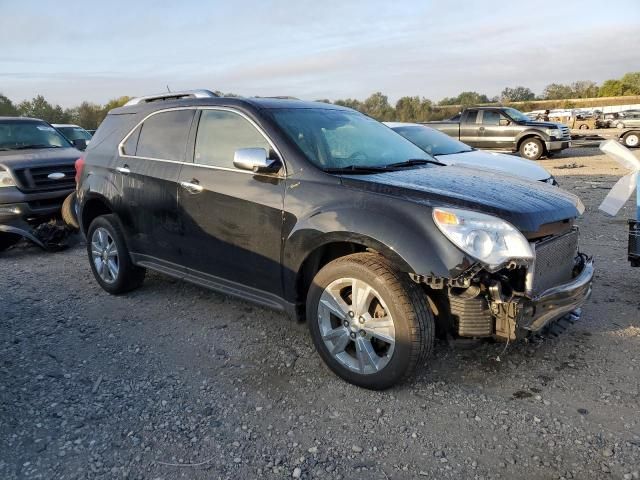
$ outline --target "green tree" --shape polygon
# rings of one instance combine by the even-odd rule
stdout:
[[[362,111],[364,111],[363,103],[356,99],[354,99],[348,98],[350,99],[341,100],[337,100],[333,103],[336,105],[354,109],[362,112]]]
[[[433,109],[433,105],[430,99],[422,98],[416,96],[412,97],[406,96],[407,97],[402,97],[396,102],[395,111],[395,116],[398,121],[409,122],[420,122],[430,120]]]
[[[60,105],[51,105],[42,95],[38,95],[31,100],[26,100],[18,104],[17,108],[20,115],[30,117],[42,119],[50,123],[68,123],[71,119],[71,112],[68,110],[65,111]]]
[[[513,88],[507,87],[502,91],[500,97],[500,101],[505,102],[514,102],[527,101],[535,99],[535,94],[528,87],[518,86]]]
[[[571,86],[563,84],[553,83],[546,86],[544,90],[542,95],[544,99],[551,100],[565,99],[569,98],[573,98],[573,90]]]
[[[392,120],[395,116],[395,111],[388,101],[388,97],[380,92],[376,92],[368,97],[363,104],[364,113],[380,121]]]
[[[487,95],[471,91],[469,91],[460,93],[457,97],[447,97],[440,101],[438,105],[456,105],[469,106],[478,104],[489,103],[490,101]]]
[[[71,117],[73,122],[86,129],[97,129],[98,126],[104,118],[104,114],[103,113],[104,109],[102,106],[84,101],[77,107],[73,109]]]
[[[624,75],[620,80],[622,84],[623,88],[623,95],[640,95],[640,72],[629,72]]]
[[[583,80],[572,83],[571,87],[572,91],[572,98],[592,98],[598,96],[598,87],[596,83],[592,81]]]
[[[4,95],[0,94],[0,116],[18,116],[18,111],[16,107],[10,99]]]
[[[598,96],[603,97],[607,97],[622,96],[624,90],[622,82],[619,80],[613,79],[609,79],[604,82],[599,88],[598,92]]]

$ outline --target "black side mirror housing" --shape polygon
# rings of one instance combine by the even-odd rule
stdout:
[[[83,151],[87,148],[87,143],[85,139],[76,139],[72,141],[72,143],[76,149]]]

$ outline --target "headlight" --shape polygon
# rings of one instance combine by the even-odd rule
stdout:
[[[3,187],[15,186],[15,183],[12,177],[9,173],[9,172],[5,170],[0,167],[0,188]]]
[[[471,211],[449,208],[445,209],[435,208],[433,212],[433,218],[436,225],[449,240],[462,250],[486,265],[491,269],[495,269],[511,259],[533,259],[534,255],[526,238],[513,226],[507,222],[496,217]]]
[[[546,132],[549,136],[557,138],[562,138],[563,135],[561,130],[559,129],[546,129]]]

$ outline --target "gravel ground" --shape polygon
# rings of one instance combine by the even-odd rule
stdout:
[[[468,351],[438,344],[432,357],[411,382],[381,393],[353,387],[331,374],[316,355],[305,327],[293,324],[280,314],[150,272],[142,289],[122,297],[108,296],[93,280],[82,244],[52,255],[22,244],[0,257],[0,479],[36,478],[49,479],[122,478],[137,479],[296,478],[363,479],[424,478],[640,479],[640,269],[631,269],[626,262],[626,218],[634,215],[631,204],[614,220],[597,211],[597,205],[623,170],[593,149],[572,149],[542,163],[556,175],[563,186],[579,195],[588,207],[581,224],[583,250],[596,255],[598,271],[593,296],[581,320],[560,337],[510,345],[486,344]]]

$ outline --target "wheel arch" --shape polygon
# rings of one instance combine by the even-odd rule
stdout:
[[[86,235],[92,221],[99,216],[114,213],[114,210],[108,201],[104,197],[96,195],[89,195],[82,203],[80,210],[80,216],[79,220],[82,232]]]

